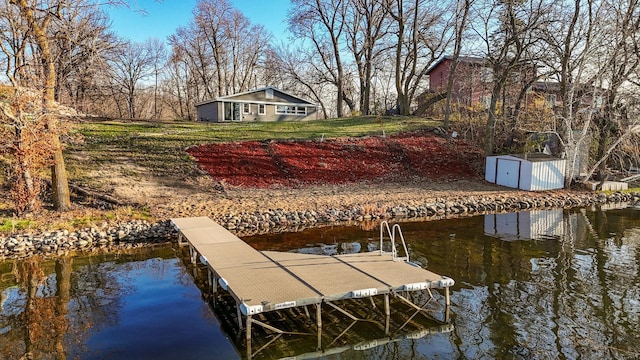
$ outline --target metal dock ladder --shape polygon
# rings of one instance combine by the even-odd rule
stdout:
[[[380,225],[380,253],[382,256],[385,252],[383,247],[385,238],[385,234],[388,234],[391,244],[391,251],[393,260],[396,261],[402,260],[406,262],[410,263],[409,254],[407,246],[399,224],[395,224],[390,228],[387,221],[382,221]],[[396,245],[395,240],[397,234],[400,238],[405,256],[403,257],[398,257]]]

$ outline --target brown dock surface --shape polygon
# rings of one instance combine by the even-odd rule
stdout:
[[[303,254],[269,251],[264,251],[265,255],[285,268],[303,282],[323,295],[324,301],[331,301],[368,296],[390,292],[389,286],[356,269],[332,256]]]
[[[400,291],[413,291],[431,288],[447,288],[454,284],[452,280],[401,260],[395,259],[388,253],[374,252],[331,256],[267,251],[259,252],[218,224],[206,217],[170,219],[189,244],[193,262],[197,253],[221,286],[232,294],[245,315],[343,299],[366,297]]]
[[[394,261],[390,253],[382,253],[376,251],[364,253],[337,255],[335,257],[340,260],[388,285],[394,291],[403,291],[422,290],[428,288],[442,288],[451,286],[454,284],[452,279],[445,277],[404,261]]]

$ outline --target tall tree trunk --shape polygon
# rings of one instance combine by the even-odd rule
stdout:
[[[19,171],[24,182],[27,193],[28,192],[30,201],[23,209],[22,206],[18,206],[18,213],[25,211],[27,212],[33,209],[36,201],[35,187],[28,158],[24,155],[23,144],[23,126],[16,124],[16,128],[15,132],[17,141],[17,153],[16,155]]]
[[[455,28],[454,51],[452,58],[452,64],[449,72],[449,76],[447,82],[447,89],[446,87],[447,96],[445,102],[445,112],[443,122],[443,128],[448,131],[451,112],[451,100],[455,74],[457,69],[458,61],[461,52],[462,42],[463,41],[462,37],[466,26],[468,14],[471,6],[471,0],[463,0],[464,4],[462,10],[462,16],[457,28]]]
[[[403,5],[403,0],[398,0],[397,5],[398,14],[396,19],[398,23],[398,38],[396,46],[395,63],[395,84],[397,95],[397,99],[398,113],[402,115],[406,105],[406,98],[403,89],[402,83],[403,73],[401,68],[402,54],[402,47],[404,43],[404,30],[405,26],[404,22]]]
[[[52,200],[54,208],[59,211],[65,211],[69,209],[71,205],[67,174],[60,140],[58,132],[57,119],[53,114],[56,107],[55,101],[56,73],[47,35],[46,30],[50,21],[50,17],[46,17],[41,24],[36,21],[36,17],[26,0],[11,0],[12,3],[18,6],[23,17],[29,25],[32,31],[39,50],[41,61],[43,65],[44,84],[44,105],[46,116],[46,122],[51,138],[51,144],[53,148],[53,165],[51,166],[52,190]]]
[[[452,91],[454,83],[454,78],[457,67],[458,60],[460,51],[460,47],[456,44],[453,57],[452,59],[452,63],[447,81],[445,105],[445,112],[443,122],[443,128],[448,132],[450,119],[451,111],[451,97],[453,96]]]
[[[368,57],[365,71],[365,81],[364,86],[361,90],[363,91],[362,96],[362,100],[361,109],[362,115],[370,115],[371,113],[370,105],[371,99],[371,88],[372,66],[370,57],[369,59]]]
[[[336,58],[337,76],[336,82],[337,90],[337,104],[336,102],[337,117],[340,118],[344,115],[343,110],[343,103],[345,95],[344,90],[344,71],[341,60],[338,39],[332,35],[332,39],[335,57]]]
[[[497,102],[502,92],[503,85],[500,81],[496,81],[493,86],[492,91],[490,103],[488,111],[488,117],[486,127],[485,142],[485,155],[492,155],[495,150],[495,128],[498,118],[496,113],[497,107]],[[495,68],[494,69],[494,73],[496,73]]]

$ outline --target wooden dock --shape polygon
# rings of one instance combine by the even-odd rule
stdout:
[[[329,305],[354,320],[360,320],[334,303],[339,300],[384,296],[387,332],[389,324],[389,295],[394,296],[415,308],[417,312],[423,311],[426,304],[420,306],[413,303],[405,294],[414,291],[426,291],[429,295],[429,301],[434,298],[430,289],[443,289],[445,293],[445,322],[448,322],[449,306],[449,287],[455,285],[453,280],[426,270],[408,261],[408,255],[400,259],[395,251],[383,252],[383,229],[381,225],[381,243],[379,251],[335,256],[315,255],[270,251],[258,251],[207,217],[170,219],[179,233],[180,242],[185,241],[189,244],[191,262],[195,264],[198,259],[207,266],[210,290],[214,296],[219,286],[233,297],[236,303],[238,326],[242,330],[245,326],[248,354],[251,358],[251,325],[255,324],[280,334],[284,332],[270,325],[257,320],[253,316],[262,313],[296,307],[315,305],[318,334],[318,348],[321,348],[322,304]],[[395,250],[396,224],[393,232],[389,231],[390,242]],[[246,321],[240,321],[244,316]]]

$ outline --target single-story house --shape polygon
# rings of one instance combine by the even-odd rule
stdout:
[[[221,122],[226,121],[280,121],[303,120],[314,120],[318,118],[317,105],[311,102],[287,93],[272,86],[268,86],[240,93],[220,97],[207,101],[196,103],[197,119],[201,121]]]

